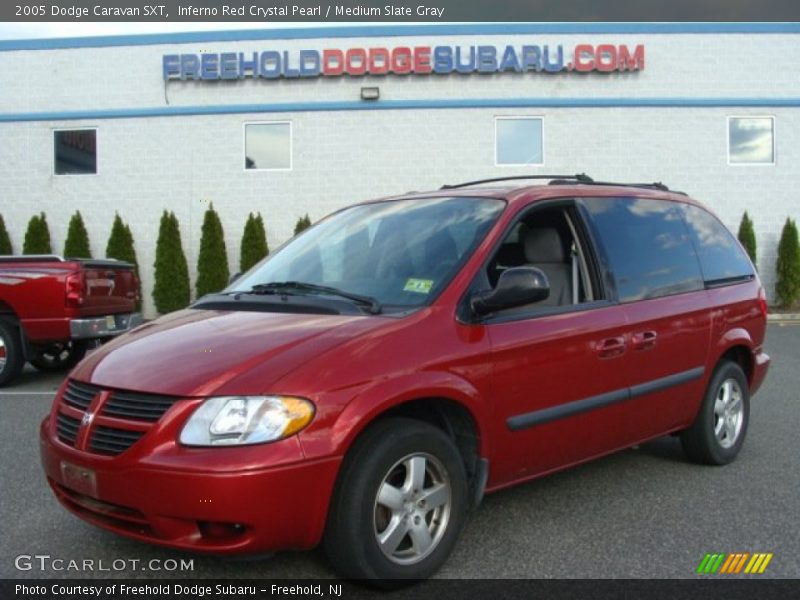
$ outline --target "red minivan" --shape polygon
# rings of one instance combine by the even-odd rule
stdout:
[[[765,378],[770,359],[764,352],[766,297],[752,264],[730,231],[697,202],[662,185],[619,185],[577,177],[554,177],[542,185],[492,180],[359,204],[334,213],[288,243],[222,291],[125,334],[88,356],[63,383],[41,428],[41,456],[47,479],[60,503],[83,519],[126,536],[179,549],[231,555],[324,545],[331,562],[343,576],[381,581],[430,577],[453,550],[467,513],[485,494],[668,434],[679,434],[689,459],[718,466],[734,460],[745,439],[751,398]]]

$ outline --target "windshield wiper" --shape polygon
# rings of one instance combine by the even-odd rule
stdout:
[[[294,294],[306,292],[324,294],[341,297],[350,300],[355,303],[366,307],[370,314],[376,315],[382,313],[382,307],[379,301],[373,297],[346,292],[334,287],[296,281],[284,281],[282,282],[273,282],[253,285],[250,290],[235,292],[239,293],[268,294],[279,294],[283,293]]]

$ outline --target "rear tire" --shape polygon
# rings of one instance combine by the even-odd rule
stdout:
[[[704,464],[723,465],[732,462],[738,454],[744,442],[749,420],[749,389],[747,379],[739,364],[727,360],[720,363],[715,370],[708,385],[702,406],[692,426],[681,433],[681,441],[685,452],[692,461]]]
[[[55,343],[43,348],[38,349],[29,362],[37,369],[44,372],[56,372],[68,370],[75,366],[84,356],[87,350],[86,344],[82,342],[71,341],[64,343]]]
[[[452,551],[464,522],[467,506],[467,479],[462,457],[446,433],[427,423],[407,418],[392,418],[378,422],[361,435],[345,458],[331,502],[323,548],[337,572],[349,578],[370,580],[369,585],[385,588],[400,587],[431,576],[441,567]]]
[[[24,365],[24,360],[22,348],[18,327],[16,323],[7,318],[0,317],[0,386],[3,386],[10,382],[18,376]]]

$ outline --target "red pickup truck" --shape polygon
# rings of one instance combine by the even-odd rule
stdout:
[[[55,370],[69,368],[78,362],[92,343],[124,332],[141,322],[141,315],[135,311],[139,296],[139,283],[132,264],[114,260],[66,259],[52,255],[29,255],[25,256],[0,256],[0,386],[7,384],[18,375],[27,361],[40,370]]]

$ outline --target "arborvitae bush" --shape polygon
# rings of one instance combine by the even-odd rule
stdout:
[[[107,244],[105,254],[107,258],[115,259],[131,263],[137,266],[137,277],[138,275],[138,263],[136,255],[132,233],[128,225],[123,222],[119,214],[116,213],[112,226],[110,235]]]
[[[115,259],[131,263],[135,265],[134,269],[137,279],[141,281],[139,270],[138,262],[135,251],[133,236],[129,226],[123,222],[119,215],[116,213],[106,248],[105,255],[108,258]],[[137,304],[137,310],[141,310],[141,300]]]
[[[748,214],[745,210],[740,225],[737,236],[755,266],[757,259],[757,246],[753,223]]]
[[[779,303],[786,308],[794,307],[800,299],[800,242],[798,238],[798,232],[795,222],[787,217],[779,243],[776,267],[777,274],[776,293]]]
[[[80,212],[78,210],[71,218],[69,223],[67,237],[65,243],[63,254],[65,257],[82,258],[91,258],[91,253],[89,243],[88,234]]]
[[[23,254],[52,254],[52,250],[49,229],[44,211],[39,215],[35,215],[30,219],[23,243]]]
[[[295,226],[294,233],[296,235],[303,231],[311,226],[311,222],[309,217],[307,213],[305,216],[299,218]]]
[[[240,271],[244,272],[248,270],[263,258],[269,254],[269,250],[266,238],[266,234],[263,219],[260,213],[254,214],[250,213],[245,225],[241,243],[240,260]]]
[[[153,297],[157,311],[162,314],[181,309],[187,306],[190,300],[190,285],[187,261],[182,247],[178,220],[174,213],[165,210],[161,219],[154,266],[155,270],[155,279],[153,291]]]
[[[222,225],[218,215],[211,204],[205,213],[203,222],[199,255],[198,254],[196,290],[198,297],[221,290],[227,285],[230,278],[230,273],[227,260],[227,253]]]
[[[0,215],[0,255],[8,255],[13,254],[13,251],[9,235],[6,228],[2,215]]]

